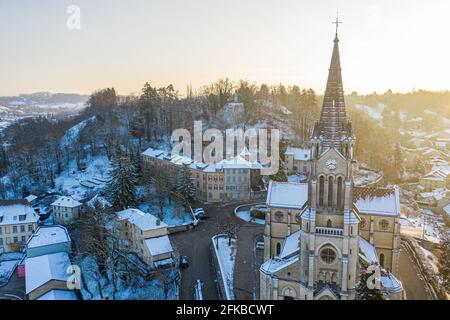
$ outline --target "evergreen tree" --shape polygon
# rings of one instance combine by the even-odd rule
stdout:
[[[382,293],[380,289],[369,289],[368,285],[369,278],[372,274],[365,272],[363,272],[361,276],[360,282],[358,286],[357,287],[357,292],[359,300],[384,300],[383,294]]]
[[[287,148],[287,143],[283,140],[281,140],[279,146],[279,168],[278,172],[273,175],[269,176],[272,181],[281,182],[287,182],[288,178],[286,173],[287,171],[287,167],[285,161],[285,155]]]
[[[112,199],[112,202],[115,209],[125,209],[129,206],[135,205],[136,201],[136,193],[135,186],[137,182],[137,178],[136,169],[133,163],[119,151],[117,153],[112,165],[112,178],[108,186],[108,191]]]
[[[191,178],[191,172],[188,166],[189,165],[183,165],[179,172],[178,177],[178,182],[177,193],[183,198],[185,210],[189,210],[188,209],[190,205],[195,199],[196,191],[195,186]]]
[[[397,176],[400,180],[402,178],[404,171],[404,167],[403,162],[404,164],[403,155],[403,151],[402,153],[401,147],[399,143],[398,142],[395,146],[394,153],[394,157],[395,167],[397,172]]]
[[[440,277],[442,278],[442,282],[445,289],[448,293],[450,290],[450,238],[446,235],[442,241],[440,245],[440,248],[441,254],[439,258],[439,269]]]

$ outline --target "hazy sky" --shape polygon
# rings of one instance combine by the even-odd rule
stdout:
[[[343,22],[340,31],[341,56],[345,90],[363,92],[384,91],[390,88],[396,91],[409,91],[415,88],[432,89],[450,89],[450,0],[308,0],[228,0],[224,1],[198,0],[0,0],[0,95],[12,95],[20,93],[40,91],[89,93],[102,87],[113,86],[122,94],[139,91],[146,81],[158,87],[172,82],[183,95],[188,82],[196,88],[222,77],[231,77],[234,81],[242,78],[256,82],[294,84],[304,87],[312,87],[322,93],[324,89],[331,55],[334,27],[331,23],[335,18],[337,9]],[[66,26],[68,15],[65,10],[71,3],[81,8],[81,30],[69,30]]]

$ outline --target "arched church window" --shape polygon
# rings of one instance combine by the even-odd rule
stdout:
[[[275,220],[278,222],[282,222],[284,218],[284,216],[282,212],[279,211],[275,213]]]
[[[323,206],[324,202],[324,178],[322,175],[319,179],[319,206]]]
[[[336,259],[336,252],[332,249],[328,247],[325,248],[320,251],[320,256],[323,262],[329,264],[333,263]]]
[[[334,181],[333,177],[329,177],[328,182],[328,205],[329,207],[333,206],[333,193]]]
[[[343,181],[342,177],[339,177],[337,181],[337,204],[338,208],[341,208],[343,201]]]
[[[386,220],[384,219],[380,221],[379,224],[381,230],[388,230],[389,228],[389,222]]]
[[[279,243],[277,243],[276,248],[276,254],[277,256],[280,255],[281,251],[281,244]]]
[[[330,218],[327,222],[327,226],[328,228],[332,228],[332,222]]]
[[[384,267],[385,261],[385,257],[383,253],[381,253],[379,257],[379,260],[381,267],[385,268]]]

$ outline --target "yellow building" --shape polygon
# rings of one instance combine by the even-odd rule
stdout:
[[[174,252],[168,235],[167,224],[166,224],[151,214],[145,213],[137,209],[130,208],[116,213],[119,223],[119,232],[122,245],[124,249],[132,251],[139,255],[150,267],[154,268],[174,263]]]
[[[161,170],[167,171],[170,176],[176,177],[182,165],[188,165],[191,172],[191,177],[196,190],[196,198],[201,201],[210,202],[217,202],[247,200],[251,198],[251,179],[252,171],[259,170],[259,166],[251,163],[241,156],[234,157],[228,160],[226,159],[214,164],[196,163],[189,157],[177,155],[171,155],[164,151],[150,148],[143,153],[143,157],[146,169],[154,171]]]
[[[25,244],[37,228],[39,216],[31,206],[27,200],[0,200],[0,254],[5,252],[18,251],[22,248],[20,247]]]

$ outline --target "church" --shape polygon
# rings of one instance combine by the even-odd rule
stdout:
[[[310,139],[310,172],[307,183],[290,183],[270,182],[267,197],[268,213],[266,217],[264,235],[264,262],[260,269],[260,299],[265,300],[292,299],[305,300],[351,300],[358,299],[357,289],[361,276],[368,266],[375,265],[381,270],[379,282],[381,291],[386,299],[398,300],[403,298],[403,286],[397,278],[399,260],[400,238],[400,196],[398,187],[375,188],[371,187],[357,187],[353,185],[352,168],[356,138],[346,112],[339,51],[338,24],[336,20],[336,32],[325,95],[319,121],[315,123]]]

